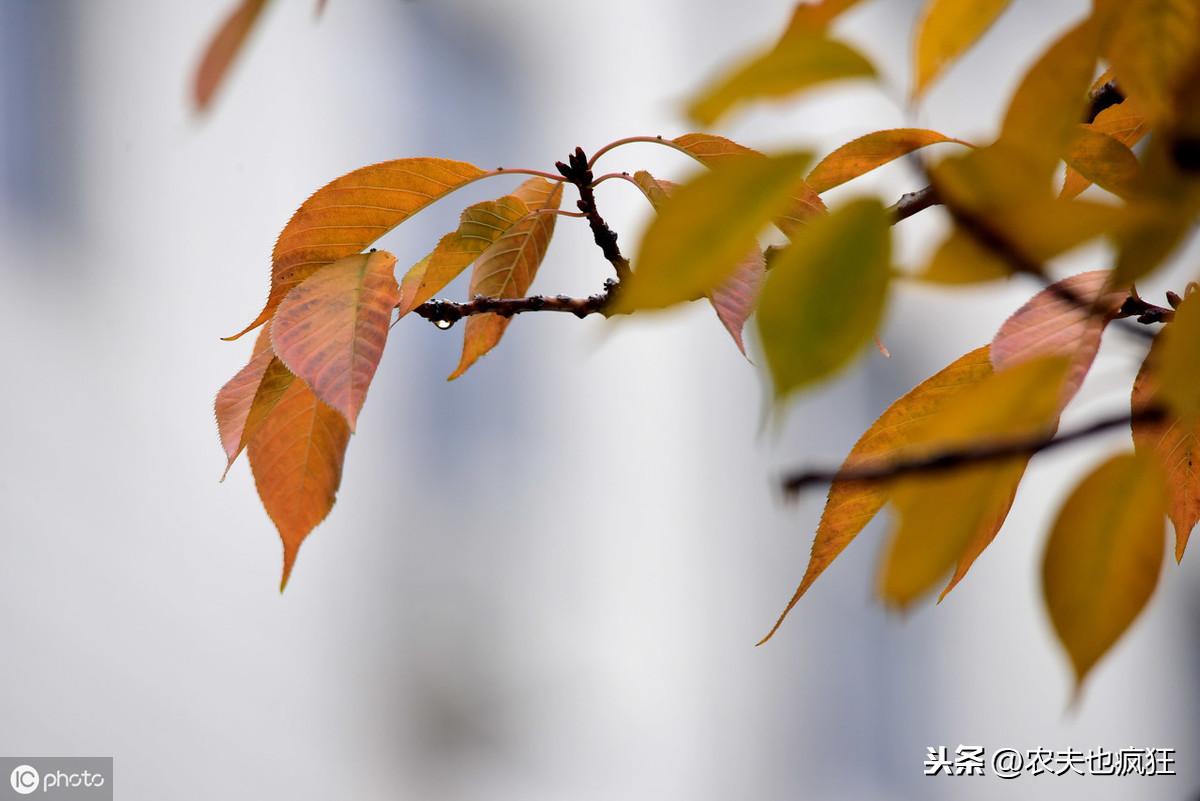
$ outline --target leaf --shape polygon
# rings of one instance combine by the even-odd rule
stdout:
[[[1167,477],[1168,501],[1168,514],[1175,531],[1175,555],[1177,561],[1181,561],[1193,528],[1200,519],[1200,420],[1187,423],[1172,414],[1161,420],[1135,420],[1131,426],[1136,453],[1153,455]],[[1156,338],[1134,381],[1131,399],[1131,408],[1134,413],[1155,406],[1160,402],[1159,362],[1161,357],[1162,338]]]
[[[659,308],[704,296],[735,272],[737,265],[754,246],[763,227],[787,205],[809,161],[808,154],[791,154],[767,158],[748,156],[725,160],[679,189],[651,223],[642,240],[634,274],[624,282],[613,302],[613,313]]]
[[[257,339],[252,357],[248,363],[218,391],[214,406],[219,435],[227,457],[226,473],[246,443],[244,433],[253,401],[268,367],[275,356],[270,347],[269,330],[267,326]]]
[[[933,588],[954,566],[959,566],[946,589],[947,593],[978,554],[993,540],[1006,517],[1029,456],[1015,456],[959,466],[951,470],[914,475],[898,479],[890,497],[897,511],[897,524],[886,549],[879,584],[881,597],[888,605],[904,608]],[[961,392],[916,434],[921,446],[913,455],[919,456],[956,448],[967,448],[982,442],[1006,441],[1052,433],[1057,425],[1058,404],[1068,360],[1049,357],[1029,361],[994,375]]]
[[[293,381],[248,444],[248,456],[260,498],[268,514],[278,529],[284,548],[284,555],[281,590],[286,586],[301,544],[315,526],[325,518],[333,506],[341,478],[343,461],[351,431],[342,414],[320,401],[303,381]]]
[[[1108,283],[1112,274],[1107,269],[1078,274],[1057,282],[1050,287],[1039,292],[1006,320],[992,340],[990,353],[996,371],[1006,370],[1031,359],[1046,356],[1062,356],[1070,359],[1070,366],[1064,382],[1060,410],[1072,399],[1085,379],[1099,348],[1102,333],[1129,295],[1127,289],[1112,289]]]
[[[931,130],[912,128],[901,128],[878,131],[860,137],[838,148],[825,157],[808,175],[807,182],[816,192],[822,193],[918,149],[937,143],[950,142],[971,146],[967,143]]]
[[[407,158],[366,166],[336,179],[317,191],[297,210],[280,235],[273,252],[271,290],[264,308],[257,318],[241,332],[227,339],[234,339],[267,321],[287,294],[309,276],[326,265],[359,252],[420,210],[466,184],[497,173],[484,171],[468,163],[432,158]]]
[[[536,275],[553,235],[557,215],[531,213],[514,224],[498,237],[476,261],[469,292],[472,297],[478,294],[490,297],[515,298],[524,297]],[[512,318],[490,313],[471,316],[466,320],[462,356],[449,381],[459,377],[479,358],[497,345]],[[562,183],[533,178],[520,186],[513,196],[522,201],[530,212],[559,208],[562,195]]]
[[[900,457],[915,444],[914,433],[921,431],[954,397],[993,375],[988,346],[984,346],[966,354],[921,383],[890,405],[857,441],[843,463],[842,470],[890,462]],[[823,572],[875,516],[890,497],[889,482],[858,482],[837,480],[831,486],[812,546],[810,559],[804,575],[793,596],[771,630],[758,644],[765,642],[773,636],[789,613]]]
[[[890,226],[887,212],[877,200],[857,200],[810,224],[793,239],[792,243],[774,258],[759,304],[756,320],[777,401],[798,389],[832,374],[852,359],[871,340],[883,313],[891,271]]]
[[[1159,468],[1147,455],[1122,454],[1109,459],[1088,475],[1075,489],[1063,505],[1049,537],[1042,566],[1043,589],[1051,621],[1074,666],[1078,691],[1089,671],[1131,625],[1154,592],[1164,555],[1163,518],[1166,507],[1166,492]]]
[[[1173,116],[1173,94],[1184,80],[1200,49],[1200,8],[1194,0],[1107,0],[1096,5],[1108,16],[1102,53],[1112,66],[1123,91],[1143,104],[1152,117],[1162,120]]]
[[[970,48],[989,28],[1009,4],[1009,0],[929,0],[919,25],[914,46],[915,70],[913,96],[917,97],[954,61]]]
[[[1070,142],[1064,156],[1065,161],[1086,182],[1094,182],[1106,190],[1122,198],[1129,198],[1136,193],[1140,170],[1138,160],[1127,146],[1111,136],[1081,125]]]
[[[839,79],[875,76],[875,70],[869,61],[848,45],[828,38],[822,33],[801,24],[789,28],[773,49],[752,59],[739,68],[714,82],[689,104],[688,113],[693,119],[706,126],[712,125],[734,106],[752,100],[790,96],[817,85]]]
[[[207,109],[230,67],[240,52],[266,5],[266,0],[242,0],[225,20],[210,41],[195,75],[193,87],[193,102],[196,109],[201,112]]]
[[[793,31],[818,32],[822,31],[839,16],[847,10],[857,4],[858,0],[815,0],[815,2],[798,2],[783,36],[794,35]]]
[[[721,322],[729,333],[741,353],[746,356],[743,333],[745,323],[754,310],[766,275],[766,265],[763,251],[755,246],[736,267],[733,274],[709,293],[708,298]],[[677,186],[671,182],[657,179],[644,170],[634,173],[633,179],[656,210],[662,206]]]
[[[383,351],[393,310],[398,300],[398,290],[394,274],[395,256],[381,251],[343,258],[311,276],[290,292],[278,308],[271,326],[271,340],[275,352],[291,372],[306,382],[316,396],[343,415],[352,431]]]
[[[767,157],[758,151],[716,135],[699,133],[690,133],[665,142],[710,168],[727,163],[730,159],[748,155],[763,158]],[[807,182],[801,181],[796,185],[794,193],[786,209],[772,221],[785,235],[793,236],[809,219],[826,215],[827,208],[817,193]]]
[[[1109,135],[1128,148],[1132,148],[1144,135],[1148,128],[1145,113],[1133,98],[1127,98],[1122,102],[1102,110],[1091,123],[1082,127],[1103,134]],[[1069,161],[1061,196],[1063,198],[1073,198],[1090,186],[1091,182],[1069,166]]]
[[[443,236],[433,250],[409,270],[401,283],[398,310],[399,316],[403,316],[438,293],[520,221],[529,215],[529,209],[522,200],[513,194],[491,201],[486,201],[472,205],[462,212],[458,229]]]
[[[1193,421],[1200,418],[1200,371],[1196,370],[1200,361],[1200,293],[1190,292],[1176,312],[1174,321],[1167,325],[1161,333],[1162,345],[1160,377],[1162,398],[1173,413],[1186,421]]]

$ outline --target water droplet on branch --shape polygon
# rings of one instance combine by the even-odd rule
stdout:
[[[445,319],[437,319],[433,321],[436,327],[442,330],[448,330],[454,325],[454,321]]]

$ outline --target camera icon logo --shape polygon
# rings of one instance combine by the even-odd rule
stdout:
[[[34,792],[39,787],[40,777],[38,771],[30,765],[19,765],[10,773],[10,783],[13,790],[20,795],[27,795]]]

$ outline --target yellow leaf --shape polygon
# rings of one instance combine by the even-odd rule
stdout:
[[[858,138],[838,148],[825,157],[808,175],[807,182],[816,192],[822,193],[918,149],[934,144],[948,142],[970,146],[970,144],[928,129],[902,128],[877,131]]]
[[[1163,420],[1135,419],[1131,429],[1136,452],[1140,454],[1152,454],[1166,475],[1169,499],[1168,514],[1175,531],[1175,554],[1177,561],[1181,560],[1193,529],[1200,518],[1200,420],[1186,422],[1174,415],[1169,415]],[[1135,413],[1161,403],[1160,392],[1159,364],[1163,339],[1156,338],[1135,380],[1131,396],[1131,410]]]
[[[756,321],[777,401],[802,387],[829,376],[847,364],[874,335],[884,309],[891,270],[890,225],[886,210],[876,199],[854,201],[821,219],[810,222],[773,261],[757,309]]]
[[[851,47],[801,25],[788,29],[773,49],[751,60],[710,85],[690,104],[688,112],[693,119],[706,126],[713,124],[731,108],[746,101],[789,96],[817,85],[839,79],[875,76],[875,69],[864,57]]]
[[[916,444],[913,435],[927,425],[955,397],[993,374],[988,346],[970,352],[927,379],[890,405],[857,441],[841,466],[843,470],[890,462],[901,457]],[[810,559],[804,575],[793,596],[771,630],[759,643],[766,642],[778,629],[787,615],[823,572],[874,517],[887,501],[891,485],[886,482],[835,481],[831,486],[812,546]]]
[[[434,249],[408,271],[401,282],[398,314],[402,316],[433,297],[458,276],[507,232],[529,215],[529,209],[519,197],[509,195],[493,201],[486,201],[472,205],[462,212],[458,229],[443,236]]]
[[[930,590],[957,564],[966,556],[972,559],[990,543],[1004,521],[1029,457],[1018,455],[956,467],[952,470],[907,476],[897,481],[891,497],[897,513],[898,522],[888,544],[879,583],[881,597],[890,606],[905,607]],[[959,394],[916,435],[921,445],[914,455],[929,454],[952,448],[967,448],[982,442],[1004,442],[1052,433],[1056,426],[1062,384],[1068,364],[1066,358],[1048,357],[1029,361],[990,377]]]
[[[557,215],[549,213],[531,213],[500,235],[476,261],[469,291],[470,297],[479,294],[489,297],[514,298],[524,297],[536,275],[553,235]],[[490,313],[470,316],[466,321],[462,353],[459,364],[448,379],[458,378],[479,358],[497,345],[512,318]],[[524,203],[530,212],[559,209],[563,184],[534,178],[522,184],[513,194]]]
[[[919,26],[914,46],[915,72],[913,95],[918,97],[947,66],[963,54],[982,36],[1009,4],[1010,0],[929,0]]]
[[[643,238],[632,277],[625,281],[615,297],[612,310],[617,313],[664,307],[704,296],[734,272],[735,268],[756,243],[758,234],[789,202],[809,162],[808,154],[792,154],[768,158],[752,156],[726,159],[692,181],[679,187],[651,224]]]
[[[1153,117],[1161,120],[1173,116],[1173,93],[1187,77],[1187,72],[1200,52],[1200,5],[1193,0],[1106,0],[1097,4],[1107,20],[1102,53],[1112,66],[1122,91],[1141,102]]]
[[[1127,146],[1112,136],[1081,125],[1069,142],[1064,158],[1068,165],[1087,182],[1094,182],[1106,190],[1122,198],[1129,198],[1136,193],[1140,174],[1140,167],[1136,157]]]
[[[256,319],[241,332],[228,339],[234,339],[266,322],[290,290],[325,265],[359,252],[414,214],[449,193],[471,182],[493,174],[467,163],[433,158],[406,158],[363,167],[334,180],[314,193],[295,213],[278,238],[272,256],[271,290],[265,306]]]
[[[1157,465],[1149,455],[1122,454],[1109,459],[1086,477],[1064,503],[1047,542],[1042,571],[1043,589],[1051,621],[1073,664],[1078,690],[1091,668],[1109,650],[1134,621],[1153,593],[1163,561],[1164,541],[1163,519],[1167,500],[1163,477]]]
[[[1177,311],[1173,322],[1169,323],[1160,334],[1162,341],[1161,368],[1159,372],[1162,398],[1174,413],[1185,421],[1196,420],[1200,415],[1200,333],[1200,292],[1191,292]]]

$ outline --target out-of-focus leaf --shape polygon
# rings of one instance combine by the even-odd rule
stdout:
[[[1131,428],[1135,449],[1139,454],[1150,454],[1157,460],[1167,478],[1168,497],[1168,514],[1175,531],[1175,554],[1177,561],[1181,560],[1193,529],[1200,518],[1200,420],[1185,422],[1173,414],[1161,420],[1135,420]],[[1158,405],[1161,401],[1159,393],[1159,362],[1162,340],[1156,338],[1135,380],[1131,396],[1131,408],[1134,413]]]
[[[1073,664],[1078,689],[1093,666],[1132,624],[1153,593],[1163,561],[1166,490],[1160,469],[1149,455],[1120,454],[1103,463],[1080,483],[1065,502],[1048,539],[1043,564],[1043,589],[1051,621]]]
[[[800,32],[818,33],[824,30],[839,16],[847,10],[857,4],[858,0],[817,0],[813,2],[798,2],[782,38],[795,35]]]
[[[1122,91],[1128,96],[1137,98],[1155,119],[1165,119],[1173,116],[1173,93],[1186,78],[1188,70],[1200,52],[1200,6],[1193,0],[1104,0],[1096,4],[1099,11],[1106,19],[1103,54],[1112,66]]]
[[[736,267],[732,275],[712,290],[708,297],[718,318],[729,333],[741,353],[746,355],[743,333],[745,323],[756,307],[766,273],[765,257],[761,249],[755,246]],[[646,171],[637,171],[632,178],[656,209],[666,202],[676,186],[672,182],[656,179]]]
[[[978,241],[975,237],[958,227],[954,227],[933,254],[929,262],[919,275],[919,279],[933,283],[954,284],[979,283],[1002,279],[1012,275],[1012,267],[999,255]]]
[[[928,129],[902,128],[877,131],[858,138],[836,149],[819,162],[808,175],[807,182],[816,192],[822,193],[918,149],[937,143],[950,142],[970,146],[968,143]]]
[[[443,236],[434,249],[408,271],[401,282],[398,314],[403,316],[438,293],[518,223],[529,215],[529,210],[524,201],[513,194],[491,201],[486,201],[472,205],[462,212],[458,229]]]
[[[319,269],[337,260],[360,252],[373,242],[417,212],[449,193],[471,182],[496,173],[484,171],[468,163],[432,158],[407,158],[363,167],[337,179],[318,190],[297,210],[280,235],[273,252],[270,294],[263,310],[248,327],[228,339],[234,339],[268,320],[288,292]]]
[[[1129,295],[1126,289],[1114,289],[1109,286],[1111,271],[1099,270],[1078,274],[1064,279],[1037,293],[1002,325],[991,343],[991,358],[996,371],[1002,371],[1034,358],[1045,356],[1064,356],[1071,361],[1064,384],[1060,408],[1065,407],[1074,396],[1083,382],[1098,351],[1103,331]]]
[[[843,470],[890,462],[901,457],[918,443],[913,438],[955,397],[993,374],[988,346],[967,353],[920,384],[890,405],[859,439],[842,464]],[[809,564],[795,593],[771,630],[760,643],[772,637],[787,615],[822,573],[874,517],[887,501],[891,485],[886,482],[835,481],[831,486],[812,546]]]
[[[1200,293],[1190,293],[1176,312],[1174,321],[1167,325],[1160,335],[1162,341],[1160,378],[1162,398],[1175,415],[1186,421],[1193,421],[1200,417]]]
[[[712,83],[689,106],[688,112],[693,119],[706,126],[711,125],[733,107],[746,101],[791,96],[801,91],[833,80],[875,76],[875,70],[869,61],[848,45],[826,37],[823,33],[798,25],[788,29],[775,47]]]
[[[278,308],[271,325],[272,348],[288,369],[307,383],[316,396],[343,415],[352,431],[385,346],[392,311],[398,299],[398,289],[394,274],[396,259],[389,253],[380,251],[347,257],[339,260],[311,276],[290,292]]]
[[[476,261],[469,291],[470,296],[480,295],[504,298],[520,298],[525,296],[541,264],[554,232],[557,214],[531,212],[559,209],[562,195],[562,184],[534,177],[521,185],[513,194],[524,203],[530,213],[501,234]],[[459,377],[478,359],[498,344],[512,318],[489,313],[470,316],[466,321],[462,354],[458,365],[449,377],[449,381]]]
[[[756,320],[777,400],[842,368],[871,340],[884,311],[891,269],[890,226],[886,211],[877,200],[860,200],[851,203],[818,220],[813,221],[795,236],[791,244],[774,258],[759,303]]]
[[[719,136],[701,133],[684,134],[666,143],[685,153],[710,168],[741,156],[766,157],[760,152]],[[772,221],[782,232],[790,237],[809,220],[827,214],[827,208],[817,193],[804,181],[797,183],[793,196],[786,209]]]
[[[270,349],[269,326],[263,330],[256,341],[252,359],[218,391],[214,407],[220,438],[227,457],[226,473],[244,446],[246,422],[263,377],[275,355]]]
[[[1148,128],[1145,114],[1134,98],[1127,98],[1122,102],[1111,106],[1100,112],[1093,121],[1083,127],[1096,132],[1109,135],[1128,148],[1132,148],[1143,136]],[[1075,197],[1090,186],[1091,182],[1078,172],[1071,168],[1068,160],[1068,167],[1060,197],[1067,199]]]
[[[1129,148],[1114,137],[1081,125],[1068,145],[1064,158],[1068,165],[1087,182],[1094,182],[1106,190],[1122,198],[1130,198],[1137,190],[1140,168],[1137,159]]]
[[[971,561],[992,541],[1005,519],[1029,456],[1016,456],[959,466],[952,470],[906,476],[896,481],[891,497],[897,512],[897,525],[888,544],[879,583],[881,598],[889,605],[904,608],[930,590],[957,564],[963,574]],[[919,434],[920,453],[970,447],[982,441],[1005,441],[1052,433],[1056,426],[1062,383],[1068,363],[1064,358],[1048,357],[1030,361],[992,376],[956,395]]]
[[[732,275],[740,261],[756,244],[757,236],[770,220],[786,208],[810,160],[808,154],[792,154],[768,158],[751,156],[723,160],[708,171],[678,189],[652,222],[642,241],[633,276],[626,280],[613,301],[615,313],[662,307],[705,296]]]
[[[1009,4],[1010,0],[929,0],[919,25],[914,47],[915,69],[913,96],[919,96],[947,66],[963,54],[982,36]]]
[[[315,526],[323,520],[332,508],[341,478],[343,461],[351,430],[341,413],[320,401],[303,381],[292,381],[272,412],[264,421],[248,445],[248,455],[260,499],[279,532],[284,549],[281,591],[286,585],[301,544]]]
[[[242,0],[223,22],[209,43],[195,75],[193,87],[193,102],[197,110],[203,111],[209,106],[231,65],[243,48],[246,40],[266,5],[266,0]]]

